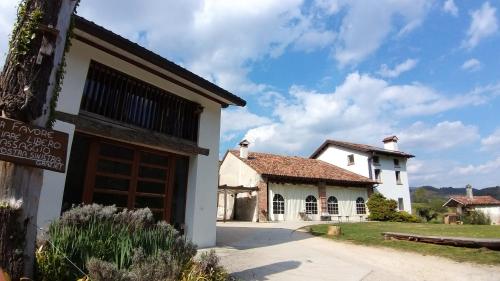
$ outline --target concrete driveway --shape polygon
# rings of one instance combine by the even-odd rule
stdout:
[[[355,280],[394,281],[413,280],[454,280],[485,280],[500,281],[500,267],[476,265],[467,263],[458,263],[447,259],[436,257],[403,252],[390,249],[367,247],[332,241],[327,239],[312,236],[307,233],[294,230],[311,223],[263,223],[229,222],[217,224],[217,245],[216,250],[221,259],[223,265],[235,276],[245,280],[340,280],[344,281]]]

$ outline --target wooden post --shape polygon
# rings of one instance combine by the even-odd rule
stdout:
[[[51,104],[54,93],[58,91],[58,80],[61,76],[61,65],[63,65],[68,33],[73,13],[79,0],[22,0],[20,5],[18,19],[10,43],[10,47],[3,70],[0,77],[0,109],[2,117],[7,117],[42,127],[46,127],[53,108]],[[33,168],[0,161],[0,201],[6,201],[17,200],[22,201],[19,224],[25,227],[24,260],[23,272],[26,277],[32,278],[34,269],[38,206],[43,179],[43,171],[37,168]],[[0,253],[0,262],[4,262],[4,253]],[[2,239],[0,243],[9,243]]]

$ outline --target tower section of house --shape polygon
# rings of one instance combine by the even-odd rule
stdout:
[[[312,154],[310,158],[324,161],[376,181],[375,190],[388,198],[398,201],[398,209],[411,213],[411,204],[408,175],[407,170],[407,160],[415,156],[398,150],[398,138],[394,136],[383,139],[384,147],[382,148],[363,144],[334,140],[327,140]]]
[[[245,101],[229,92],[162,57],[106,29],[80,17],[75,17],[74,37],[69,51],[66,55],[67,66],[57,106],[55,129],[69,133],[68,169],[64,174],[45,171],[38,220],[39,225],[44,226],[74,204],[87,203],[96,203],[130,209],[148,207],[157,219],[165,220],[186,233],[187,237],[201,247],[214,245],[216,230],[215,221],[216,205],[213,199],[216,195],[218,182],[218,166],[221,108],[231,105],[245,106]]]
[[[234,201],[229,203],[233,213],[232,217],[239,220],[258,221],[288,221],[311,220],[358,221],[364,221],[367,216],[366,202],[373,189],[374,181],[368,178],[338,167],[320,160],[263,153],[250,152],[244,142],[239,151],[231,150],[226,153],[220,167],[220,185],[224,187],[257,188],[256,191],[238,193]]]

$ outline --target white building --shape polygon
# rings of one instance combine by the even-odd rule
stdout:
[[[332,164],[376,181],[375,190],[381,193],[387,198],[393,199],[398,202],[398,209],[411,213],[411,205],[410,194],[407,170],[407,160],[415,156],[398,150],[396,135],[383,139],[384,148],[335,140],[327,140],[309,157],[313,159],[318,159]]]
[[[466,196],[451,196],[447,202],[443,206],[452,208],[456,208],[456,213],[460,216],[465,214],[473,210],[483,213],[491,219],[491,223],[496,225],[500,224],[500,201],[496,199],[491,196],[473,196],[472,186],[468,185],[466,187]]]
[[[66,174],[44,171],[44,182],[39,206],[38,225],[45,226],[73,204],[90,203],[114,204],[120,207],[132,208],[149,207],[157,218],[163,219],[183,230],[192,241],[202,247],[215,245],[216,227],[216,205],[215,200],[218,181],[218,166],[221,108],[231,105],[245,106],[245,101],[185,69],[104,28],[82,18],[76,17],[75,37],[71,40],[72,46],[66,55],[67,67],[57,107],[57,121],[53,129],[69,133],[68,163]]]
[[[234,212],[227,214],[226,218],[251,221],[288,221],[329,219],[343,221],[359,221],[365,220],[367,213],[366,202],[373,189],[374,182],[368,178],[324,162],[320,160],[297,157],[283,156],[264,153],[248,152],[248,145],[242,141],[240,151],[228,151],[225,155],[220,167],[220,185],[226,187],[233,187],[241,190],[255,188],[259,190],[236,193],[236,198],[232,197],[225,202],[231,206],[220,206],[224,201],[219,196],[219,218],[223,217],[222,210],[226,207],[226,212]]]

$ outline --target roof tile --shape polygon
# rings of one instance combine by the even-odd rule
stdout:
[[[370,179],[320,160],[289,156],[282,156],[273,154],[249,152],[248,159],[239,158],[239,153],[232,149],[230,152],[259,173],[266,176],[285,178],[292,178],[301,180],[333,182],[356,185],[368,185],[376,183]]]
[[[500,205],[500,201],[496,199],[491,196],[475,196],[471,199],[466,196],[451,196],[450,199],[454,200],[466,206],[471,205]]]

